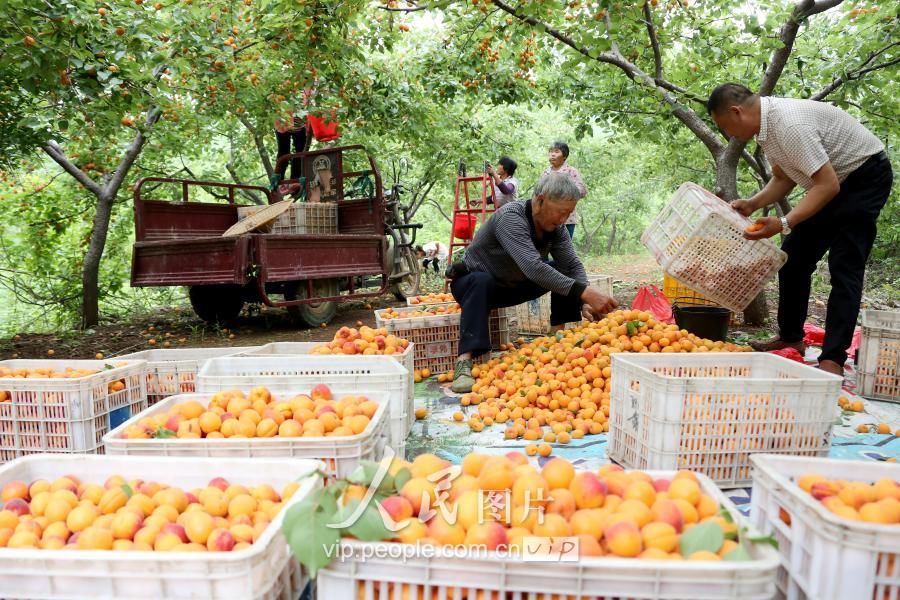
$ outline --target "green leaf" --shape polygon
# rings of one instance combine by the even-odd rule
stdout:
[[[354,523],[345,530],[358,539],[364,541],[379,541],[390,539],[393,535],[385,525],[381,515],[375,502],[370,502],[363,510],[361,514]],[[342,521],[350,517],[358,508],[360,503],[354,500],[341,509],[335,519],[337,521]]]
[[[767,536],[754,536],[752,537],[748,536],[744,539],[748,542],[756,544],[766,544],[771,546],[777,550],[779,546],[777,539],[772,534]]]
[[[177,436],[176,432],[166,428],[157,429],[153,436],[154,438],[158,439],[162,439],[173,438]]]
[[[127,484],[123,484],[125,485],[120,486],[121,488],[125,493],[128,498],[130,498],[133,496],[134,492],[133,488],[129,485]]]
[[[405,467],[399,470],[394,476],[394,487],[398,492],[412,477],[410,470]]]
[[[298,520],[289,531],[285,530],[287,540],[293,554],[304,567],[309,571],[314,578],[318,570],[330,564],[335,557],[334,551],[340,540],[340,533],[338,529],[327,527],[332,517],[321,510],[317,509],[306,518]]]
[[[725,539],[724,531],[718,523],[711,522],[707,522],[693,526],[682,535],[680,539],[680,553],[686,558],[695,552],[704,550],[716,553],[721,547]]]
[[[737,547],[728,553],[723,557],[723,560],[728,561],[747,561],[752,560],[752,557],[748,551],[743,544],[739,544]]]

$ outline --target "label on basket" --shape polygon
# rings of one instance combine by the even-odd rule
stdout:
[[[454,353],[452,342],[447,341],[443,342],[437,342],[421,344],[416,344],[417,351],[421,345],[423,354],[427,358],[434,358],[438,357],[449,356]]]
[[[637,433],[639,429],[640,419],[640,382],[634,381],[629,386],[627,391],[626,410],[626,415],[624,421],[628,428],[633,433]]]
[[[110,411],[108,415],[109,427],[109,431],[111,431],[131,418],[131,413],[130,406],[123,406],[123,407]]]

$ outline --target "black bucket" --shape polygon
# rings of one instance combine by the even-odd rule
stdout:
[[[727,336],[731,318],[731,311],[725,307],[705,305],[680,305],[676,302],[673,306],[673,314],[678,326],[701,338],[713,341],[724,341]]]

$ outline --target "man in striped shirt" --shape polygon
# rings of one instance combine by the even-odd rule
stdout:
[[[567,322],[597,318],[618,306],[614,299],[606,296],[596,287],[588,286],[586,272],[575,251],[564,224],[581,196],[578,187],[567,174],[549,172],[538,181],[533,200],[505,204],[479,229],[462,262],[453,265],[449,271],[452,280],[451,290],[461,309],[459,355],[454,372],[453,391],[459,393],[470,392],[473,384],[471,357],[488,351],[490,346],[488,318],[491,309],[517,305],[551,292],[551,325],[558,330]]]
[[[707,104],[708,112],[726,135],[746,141],[755,136],[772,167],[772,177],[762,190],[749,199],[732,202],[733,207],[745,216],[785,198],[798,183],[805,189],[804,197],[783,217],[763,217],[755,220],[763,226],[758,232],[745,234],[748,239],[764,239],[782,232],[785,236],[782,247],[789,257],[779,274],[778,336],[768,341],[752,344],[756,350],[766,351],[792,347],[803,353],[805,349],[803,325],[807,316],[812,276],[817,264],[827,252],[832,286],[828,301],[824,343],[819,359],[819,369],[841,376],[859,312],[865,266],[875,238],[877,219],[890,194],[892,182],[892,170],[882,142],[854,118],[838,108],[822,102],[759,96],[743,85],[730,83],[721,85],[714,90]]]

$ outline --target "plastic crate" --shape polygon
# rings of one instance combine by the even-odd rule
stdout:
[[[198,375],[198,391],[206,393],[234,389],[239,389],[246,392],[257,386],[266,386],[274,396],[294,394],[296,390],[309,389],[320,382],[328,385],[334,393],[369,394],[373,392],[385,392],[389,398],[387,422],[395,417],[393,406],[405,406],[409,375],[405,367],[395,361],[375,356],[315,355],[289,356],[272,355],[264,356],[223,357],[208,360]],[[386,425],[384,433],[385,438],[389,438],[390,430]],[[392,447],[399,454],[402,448]]]
[[[73,368],[96,370],[95,374],[78,378],[0,378],[0,391],[5,400],[0,402],[0,463],[34,453],[103,453],[102,439],[106,432],[146,408],[145,361],[60,360],[0,360],[0,368],[19,369],[51,368],[58,371]],[[117,391],[111,390],[110,385],[120,381],[123,388]]]
[[[334,562],[317,574],[317,597],[332,599],[389,600],[404,598],[511,600],[569,600],[676,599],[732,600],[771,599],[775,593],[775,576],[778,566],[777,551],[766,545],[754,545],[751,550],[752,560],[744,562],[698,562],[600,557],[583,558],[577,562],[535,561],[502,558],[496,555],[466,557],[457,552],[450,556],[419,553],[412,557],[406,552],[415,552],[414,547],[402,547],[396,543],[367,543],[344,539],[341,544],[353,550],[353,558]],[[733,505],[708,478],[698,476],[703,492],[713,497],[739,521],[741,517]],[[673,473],[651,473],[657,477],[671,477]]]
[[[715,304],[705,296],[693,289],[689,287],[677,279],[667,274],[664,274],[663,284],[663,291],[669,302],[673,304],[677,302],[679,305],[700,306]]]
[[[900,312],[864,310],[862,314],[862,328],[861,341],[856,360],[859,392],[864,397],[900,403]]]
[[[744,239],[743,232],[751,221],[736,212],[725,202],[696,184],[686,182],[678,189],[673,197],[643,234],[640,240],[651,252],[664,271],[704,295],[709,299],[735,312],[740,312],[751,302],[786,261],[786,255],[769,240],[752,241]]]
[[[119,600],[142,599],[235,599],[295,600],[304,584],[299,566],[291,554],[280,527],[286,509],[304,498],[319,482],[311,477],[304,482],[256,543],[242,551],[213,553],[132,551],[126,552],[101,551],[0,549],[0,593],[5,598],[64,600],[112,598]],[[213,477],[222,476],[242,485],[270,484],[279,489],[290,482],[302,479],[321,465],[313,461],[278,459],[234,459],[225,464],[219,459],[191,459],[160,457],[133,457],[40,455],[22,458],[0,467],[0,486],[11,480],[53,479],[69,474],[100,483],[113,474],[139,477],[188,488],[204,485]]]
[[[376,328],[385,328],[388,332],[408,340],[415,345],[414,366],[415,370],[427,368],[433,373],[444,373],[454,369],[458,353],[460,313],[422,317],[383,319],[382,315],[386,309],[375,310]],[[512,339],[511,308],[492,309],[489,318],[489,329],[492,348],[497,349],[503,344],[509,344]],[[420,310],[421,306],[412,306],[392,309],[398,313],[410,312]]]
[[[363,460],[380,461],[383,450],[382,440],[386,429],[388,406],[388,395],[382,392],[372,392],[365,395],[370,399],[378,403],[379,407],[366,429],[360,434],[345,437],[247,438],[175,438],[127,439],[122,436],[127,428],[138,423],[143,418],[166,413],[172,406],[192,400],[200,401],[205,407],[214,394],[188,394],[169,397],[127,421],[105,436],[104,441],[109,455],[165,456],[231,458],[303,458],[323,461],[327,474],[337,477],[348,477]],[[310,390],[297,387],[297,393],[306,393]],[[283,396],[287,399],[295,394]]]
[[[400,456],[405,456],[406,439],[415,420],[414,407],[414,344],[410,343],[401,355],[350,355],[336,354],[323,356],[334,356],[363,357],[370,359],[396,361],[408,370],[405,402],[400,402],[390,407],[390,444]],[[240,353],[236,356],[301,356],[310,355],[311,351],[323,343],[317,342],[274,342]]]
[[[518,334],[539,335],[544,335],[551,333],[550,314],[550,292],[538,298],[513,307],[516,320],[516,327]],[[608,275],[588,274],[588,284],[599,287],[607,296],[613,296],[613,277]]]
[[[295,203],[288,210],[278,216],[271,227],[270,234],[338,234],[338,211],[336,203],[331,202],[309,203]],[[261,206],[238,206],[238,220],[243,219],[268,207],[262,204]]]
[[[144,350],[116,357],[117,360],[143,360],[147,361],[146,382],[148,407],[165,398],[174,395],[194,392],[196,376],[203,363],[210,358],[230,355],[250,350],[256,347],[223,347],[221,348],[189,348]]]
[[[751,480],[750,454],[765,452],[814,456],[827,454],[831,445],[833,423],[837,416],[837,399],[841,391],[841,377],[768,353],[700,353],[685,354],[617,353],[613,355],[608,456],[630,469],[689,469],[705,474],[724,487],[747,486]]]
[[[894,464],[871,461],[854,461],[767,455],[753,456],[754,472],[750,518],[754,526],[764,534],[773,534],[778,542],[781,561],[777,583],[780,592],[789,600],[812,599],[822,600],[875,599],[895,600],[900,597],[900,526],[850,521],[832,513],[817,500],[800,488],[792,481],[805,474],[818,474],[830,479],[872,482],[882,478],[889,478],[900,481],[900,467]]]

